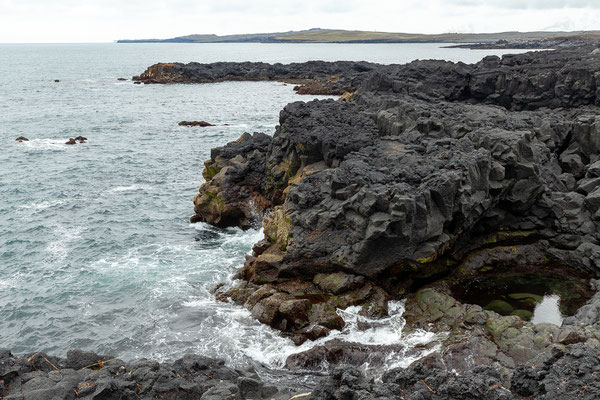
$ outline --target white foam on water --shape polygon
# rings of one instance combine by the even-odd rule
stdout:
[[[17,143],[17,145],[22,146],[27,150],[61,150],[65,151],[70,147],[75,147],[71,146],[65,145],[65,142],[69,139],[47,139],[31,139],[28,141]]]
[[[531,322],[535,324],[544,323],[548,323],[556,325],[561,326],[563,322],[563,317],[560,310],[560,296],[553,294],[551,295],[545,295],[540,303],[536,304],[531,321]]]
[[[132,184],[134,185],[123,186],[119,186],[109,189],[108,192],[126,192],[130,191],[147,190],[151,188],[151,186],[149,185],[137,184]]]
[[[0,281],[0,290],[4,291],[7,290],[16,288],[20,286],[24,280],[23,278],[23,274],[18,271],[9,276],[4,276]]]
[[[440,349],[439,341],[444,336],[420,330],[407,334],[403,332],[406,322],[402,315],[405,309],[403,301],[389,301],[388,310],[389,316],[381,319],[373,319],[360,315],[361,308],[356,306],[337,311],[345,322],[344,328],[340,331],[334,330],[326,337],[297,346],[289,339],[282,337],[280,332],[259,322],[244,308],[233,304],[217,302],[212,294],[207,290],[181,303],[185,310],[176,318],[179,323],[185,324],[185,328],[175,333],[172,327],[159,327],[154,334],[155,343],[167,343],[175,340],[184,341],[191,344],[190,352],[226,359],[230,366],[243,366],[249,362],[258,363],[270,371],[284,370],[287,358],[291,355],[306,351],[334,340],[370,346],[379,353],[385,366],[370,370],[368,362],[359,368],[378,379],[388,368],[405,367],[414,361]],[[227,229],[223,231],[202,223],[193,224],[195,230],[218,233],[219,249],[211,249],[201,256],[213,257],[217,265],[232,265],[230,271],[213,271],[212,279],[216,282],[224,282],[227,287],[232,286],[231,275],[241,264],[239,249],[249,247],[264,237],[262,230],[250,230],[245,232],[236,228]],[[323,371],[328,368],[327,362],[319,367]],[[203,258],[201,264],[206,265],[211,262]],[[238,249],[237,254],[231,250]],[[381,352],[388,353],[382,357]]]
[[[65,200],[53,200],[51,201],[47,201],[33,202],[21,205],[17,209],[23,218],[43,212],[46,212],[46,210],[55,208],[63,204],[64,204]]]
[[[84,228],[80,226],[70,226],[58,225],[53,230],[54,239],[48,243],[46,250],[55,260],[60,261],[64,260],[69,253],[71,244],[75,241],[80,238]]]
[[[291,355],[306,351],[334,340],[371,346],[390,346],[374,350],[388,352],[383,367],[370,371],[368,362],[359,367],[376,379],[390,368],[406,367],[411,363],[440,349],[440,344],[420,348],[419,346],[428,345],[438,341],[444,336],[421,330],[406,335],[402,332],[406,322],[402,316],[404,309],[404,301],[389,302],[389,317],[381,319],[372,319],[359,315],[360,307],[350,307],[344,310],[338,310],[338,314],[345,320],[345,327],[340,331],[334,330],[326,337],[297,346],[289,339],[281,337],[279,332],[255,320],[249,310],[229,304],[217,304],[211,299],[202,299],[185,302],[184,306],[203,310],[212,315],[201,323],[199,329],[208,330],[202,336],[214,337],[199,347],[199,352],[225,358],[233,365],[244,365],[249,359],[271,370],[280,370],[285,367],[286,359]],[[324,361],[318,370],[325,371],[329,367]]]

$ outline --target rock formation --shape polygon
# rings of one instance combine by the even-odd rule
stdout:
[[[228,62],[221,62],[210,64],[203,64],[194,62],[186,64],[178,63],[165,63],[153,65],[140,75],[132,78],[134,82],[153,83],[208,83],[228,81],[263,81],[272,80],[296,84],[294,88],[299,94],[324,95],[340,95],[357,86],[361,79],[374,69],[384,67],[373,63],[340,61],[335,62],[311,61],[303,63],[281,64],[270,64],[259,62],[246,62],[242,63]]]
[[[162,64],[151,67],[138,79],[160,83],[274,79],[294,73],[329,83],[324,77],[339,73],[340,93],[357,91],[344,102],[320,101],[290,103],[280,114],[280,123],[272,137],[259,132],[213,150],[203,173],[206,182],[195,197],[195,221],[245,228],[263,225],[265,236],[238,274],[238,285],[217,294],[217,298],[243,304],[258,320],[282,331],[297,343],[316,339],[344,325],[336,310],[359,304],[367,317],[386,316],[389,299],[406,299],[406,331],[424,328],[438,332],[450,332],[440,351],[422,361],[431,367],[426,372],[413,369],[387,380],[407,398],[428,398],[438,392],[450,398],[513,398],[518,395],[558,398],[582,389],[582,399],[598,394],[596,387],[584,384],[597,373],[593,365],[584,371],[585,379],[554,388],[544,388],[576,373],[568,369],[570,360],[586,360],[600,345],[599,315],[596,296],[574,316],[566,319],[562,327],[526,322],[517,315],[505,316],[455,299],[449,286],[462,278],[476,279],[490,268],[568,266],[596,277],[600,276],[600,108],[600,52],[593,47],[581,47],[489,58],[472,65],[439,61],[417,61],[401,66],[379,66],[363,63],[309,63],[286,66],[259,64]],[[344,373],[337,373],[316,398],[340,398],[363,389],[344,383]],[[525,370],[537,357],[545,358],[542,374]],[[308,365],[309,355],[289,360],[288,365]],[[319,357],[334,357],[337,349],[323,348]],[[384,396],[370,382],[364,392]],[[450,369],[466,375],[454,377]]]
[[[264,384],[253,369],[239,370],[226,367],[223,361],[194,355],[187,355],[173,363],[161,363],[144,359],[128,363],[116,358],[77,350],[69,351],[66,358],[53,357],[41,352],[15,357],[9,350],[0,350],[0,397],[7,400],[15,399],[152,399],[156,398],[220,400],[225,399],[288,399],[293,395],[287,390]]]
[[[15,139],[18,142],[22,142],[29,141],[29,139],[27,139],[27,138],[23,136],[19,136],[19,137]]]
[[[212,124],[205,121],[182,121],[177,124],[180,126],[196,126],[203,127],[216,126]]]

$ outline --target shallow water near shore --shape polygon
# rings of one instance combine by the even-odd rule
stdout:
[[[354,59],[385,63],[406,62],[416,58],[440,58],[471,63],[496,52],[441,48],[437,45],[270,45],[248,44],[201,45],[150,44],[96,45],[0,45],[0,137],[4,149],[0,157],[0,345],[18,353],[41,351],[63,356],[69,348],[80,348],[130,359],[145,357],[161,360],[174,359],[190,352],[227,359],[229,365],[240,366],[251,361],[265,366],[266,370],[282,368],[287,355],[309,348],[313,343],[297,348],[290,341],[252,319],[247,311],[232,305],[215,302],[210,290],[218,282],[227,282],[262,235],[260,230],[218,229],[203,224],[189,225],[188,220],[193,211],[192,199],[202,182],[203,161],[210,157],[210,149],[236,139],[245,131],[273,133],[280,109],[289,102],[316,98],[296,95],[290,86],[275,82],[233,82],[204,85],[135,85],[130,81],[117,81],[118,77],[130,78],[155,62],[184,61],[237,61],[298,62],[313,59]],[[435,341],[435,337],[425,332],[404,338],[402,334],[401,304],[394,305],[388,323],[363,332],[357,327],[355,310],[345,311],[348,328],[332,337],[377,345],[404,343],[408,346]],[[205,120],[218,126],[206,128],[178,127],[180,120]],[[413,358],[401,352],[391,355],[387,366],[403,366]],[[89,143],[65,146],[66,139],[83,135]],[[26,143],[14,142],[19,135],[30,139]]]

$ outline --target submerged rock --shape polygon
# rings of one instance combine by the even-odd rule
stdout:
[[[30,140],[25,137],[21,136],[15,139],[18,142],[23,142],[28,141]]]
[[[70,139],[64,143],[68,145],[73,145],[77,144],[76,139],[72,138],[68,138]]]
[[[216,126],[212,124],[205,121],[182,121],[177,124],[180,126],[196,126],[203,127]]]

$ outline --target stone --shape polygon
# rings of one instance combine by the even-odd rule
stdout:
[[[533,312],[528,310],[520,309],[516,309],[511,312],[510,315],[515,315],[526,321],[529,321],[533,315]]]
[[[20,137],[16,138],[17,143],[18,142],[23,142],[28,141],[30,140],[22,136],[18,136]]]
[[[355,289],[364,284],[364,277],[347,274],[340,272],[336,273],[328,274],[316,274],[313,281],[322,291],[337,295]]]
[[[216,126],[212,124],[205,121],[182,121],[177,124],[180,126],[186,126],[199,127],[203,127]]]

